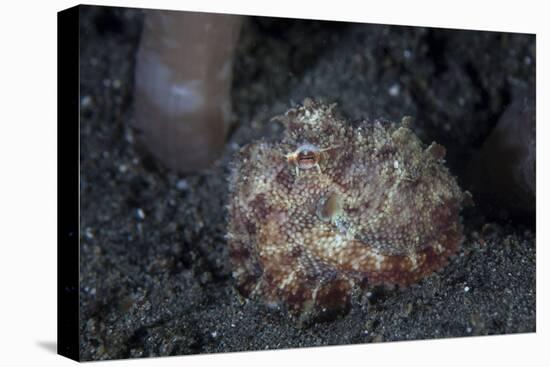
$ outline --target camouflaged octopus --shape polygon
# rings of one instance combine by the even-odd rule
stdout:
[[[282,141],[277,143],[259,142],[243,147],[236,157],[230,178],[230,191],[228,240],[230,256],[237,288],[245,297],[260,299],[270,305],[285,306],[294,317],[320,316],[348,311],[353,291],[369,285],[388,284],[406,286],[427,276],[445,266],[450,256],[456,253],[463,239],[460,211],[464,203],[470,199],[469,192],[462,192],[444,164],[445,149],[434,142],[424,150],[423,144],[407,126],[406,119],[400,125],[363,121],[356,127],[335,115],[333,106],[306,99],[300,107],[294,108],[275,118],[285,125],[286,130]]]

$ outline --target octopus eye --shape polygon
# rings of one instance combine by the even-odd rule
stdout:
[[[296,174],[298,175],[300,170],[307,170],[315,167],[321,173],[321,169],[319,165],[322,150],[315,146],[307,143],[300,146],[293,152],[286,155],[287,161],[292,164],[293,164],[296,170]]]
[[[318,160],[318,156],[317,152],[316,152],[305,150],[306,151],[302,151],[298,152],[297,157],[297,164],[300,168],[305,169],[311,168],[312,167],[316,164]]]

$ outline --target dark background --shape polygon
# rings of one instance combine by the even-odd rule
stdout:
[[[228,162],[236,148],[261,137],[275,137],[281,128],[268,120],[308,96],[339,102],[339,110],[350,119],[381,118],[399,121],[404,114],[414,116],[414,130],[426,144],[434,140],[447,147],[448,165],[461,184],[466,181],[465,172],[468,164],[506,108],[521,91],[535,88],[535,37],[530,35],[265,18],[246,18],[241,34],[234,67],[233,102],[233,123],[224,154],[209,171],[179,176],[163,168],[136,143],[133,121],[132,97],[135,57],[143,21],[143,11],[133,9],[81,7],[81,83],[80,160],[81,164],[80,333],[81,358],[87,360],[219,352],[526,332],[535,332],[535,228],[531,221],[511,217],[506,211],[481,202],[463,212],[466,240],[459,255],[444,270],[409,288],[392,290],[373,288],[365,304],[355,304],[347,317],[301,329],[283,313],[243,299],[234,291],[225,240]]]

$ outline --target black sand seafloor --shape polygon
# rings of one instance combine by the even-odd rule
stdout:
[[[209,170],[180,176],[164,168],[136,143],[133,122],[132,98],[135,57],[144,18],[140,10],[85,7],[81,11],[81,85],[80,154],[81,169],[80,314],[80,357],[89,360],[207,353],[531,332],[535,332],[535,224],[532,216],[514,216],[504,208],[475,197],[476,205],[463,211],[466,239],[458,255],[441,271],[406,289],[373,288],[361,302],[355,302],[348,316],[299,328],[285,313],[242,298],[234,288],[225,238],[228,164],[236,148],[259,138],[280,135],[280,126],[268,120],[306,97],[320,97],[339,104],[339,109],[348,119],[381,118],[399,121],[403,115],[414,116],[413,129],[425,143],[435,140],[447,148],[447,164],[461,185],[466,182],[465,169],[519,89],[535,88],[535,36],[529,35],[262,18],[248,18],[243,25],[236,55],[232,94],[233,122],[224,154]]]

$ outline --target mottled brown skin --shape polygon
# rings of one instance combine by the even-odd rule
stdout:
[[[246,297],[261,299],[270,305],[286,306],[292,315],[301,319],[345,312],[349,309],[352,291],[367,284],[394,284],[405,286],[429,275],[444,266],[450,256],[456,253],[463,238],[460,211],[469,194],[463,193],[443,163],[444,147],[433,143],[426,149],[405,123],[384,125],[379,122],[363,122],[356,128],[334,115],[334,105],[327,106],[306,98],[302,107],[295,108],[276,118],[285,124],[286,131],[281,143],[257,142],[242,148],[235,160],[230,181],[229,227],[228,238],[234,277],[240,292]]]

